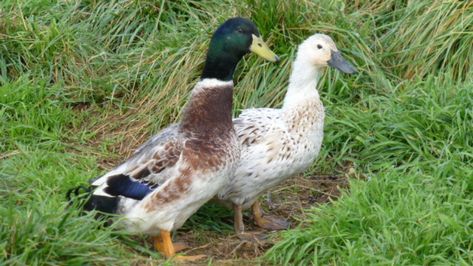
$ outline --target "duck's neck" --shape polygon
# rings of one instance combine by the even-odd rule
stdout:
[[[204,79],[210,79],[212,78],[224,81],[231,81],[236,67],[238,63],[244,55],[246,53],[234,51],[230,52],[224,51],[220,42],[219,38],[214,38],[211,42],[210,47],[208,51],[206,60],[203,72],[201,78]]]
[[[323,69],[317,68],[305,58],[303,54],[298,54],[293,64],[293,69],[290,77],[288,89],[284,101],[283,108],[290,109],[300,107],[306,102],[313,101],[319,101],[319,95],[317,89],[316,89],[318,81],[320,77],[323,73]]]
[[[187,105],[181,124],[181,129],[193,135],[206,136],[212,135],[216,136],[228,133],[233,128],[232,119],[233,80],[233,74],[238,63],[244,55],[243,51],[240,53],[233,51],[231,53],[224,50],[220,39],[214,36],[211,41],[201,79],[193,89],[190,101]]]
[[[191,98],[186,107],[181,124],[181,129],[187,133],[189,133],[194,136],[213,136],[222,137],[228,133],[233,128],[232,119],[233,81],[224,81],[216,79],[212,79],[204,78],[196,84],[192,92]]]
[[[241,58],[236,58],[232,56],[227,56],[225,57],[221,56],[217,57],[208,58],[202,74],[202,79],[209,78],[213,78],[224,81],[231,81],[233,77],[233,74],[238,63]]]

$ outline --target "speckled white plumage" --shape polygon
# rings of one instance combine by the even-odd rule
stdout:
[[[283,105],[281,109],[260,108],[244,110],[240,116],[234,120],[234,125],[242,147],[241,158],[234,175],[224,189],[219,192],[219,198],[237,205],[242,205],[243,209],[249,208],[257,199],[259,195],[290,177],[302,172],[310,166],[319,153],[323,138],[324,116],[324,108],[316,88],[317,82],[325,69],[330,58],[331,51],[338,51],[330,37],[322,34],[315,34],[307,39],[299,46]],[[323,45],[325,49],[318,49],[318,45]]]

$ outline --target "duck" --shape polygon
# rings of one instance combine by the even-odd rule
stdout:
[[[261,37],[258,29],[253,22],[246,18],[236,17],[227,20],[213,33],[208,49],[205,64],[200,79],[193,88],[180,121],[165,128],[151,138],[135,151],[132,156],[102,176],[91,181],[87,199],[82,205],[84,210],[118,215],[120,224],[126,231],[136,234],[146,234],[152,236],[154,248],[168,258],[174,257],[179,248],[172,242],[171,232],[180,228],[189,217],[199,209],[202,205],[215,196],[233,174],[240,155],[240,147],[232,121],[233,76],[236,66],[245,54],[252,52],[271,62],[279,61],[278,56],[270,50]],[[68,191],[68,197],[81,191],[79,186]],[[199,259],[201,256],[180,256],[180,259]]]
[[[345,59],[337,48],[334,42],[328,35],[317,33],[304,40],[298,47],[296,57],[293,63],[286,94],[281,108],[253,108],[243,110],[239,116],[233,120],[234,125],[241,147],[241,156],[234,174],[224,188],[219,192],[216,200],[234,209],[234,230],[239,236],[244,236],[245,230],[242,218],[242,211],[251,209],[256,225],[266,230],[280,230],[288,228],[290,224],[286,220],[279,217],[264,214],[258,198],[267,191],[291,177],[302,172],[312,165],[320,151],[324,132],[324,107],[317,90],[318,81],[327,67],[332,67],[344,73],[351,74],[356,73],[356,68]]]

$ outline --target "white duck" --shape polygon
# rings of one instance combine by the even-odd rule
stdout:
[[[219,199],[232,204],[234,211],[234,229],[240,236],[244,231],[244,225],[242,219],[242,210],[251,208],[257,225],[265,229],[276,230],[287,228],[288,223],[283,219],[272,216],[264,216],[257,198],[266,191],[282,182],[288,178],[304,171],[311,165],[319,153],[323,138],[324,116],[324,108],[316,88],[318,81],[327,65],[346,73],[355,73],[356,69],[344,59],[331,38],[323,34],[314,34],[299,45],[288,88],[282,108],[278,109],[267,108],[245,109],[240,116],[233,121],[242,149],[241,158],[236,170],[235,174],[225,188],[219,192]]]

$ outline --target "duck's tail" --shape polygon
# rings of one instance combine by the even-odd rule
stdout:
[[[97,194],[97,188],[89,185],[81,185],[71,189],[66,192],[66,198],[70,205],[76,204],[81,207],[85,211],[89,211],[96,210],[103,213],[113,214],[117,212],[119,200],[119,197],[115,196],[106,196]]]

